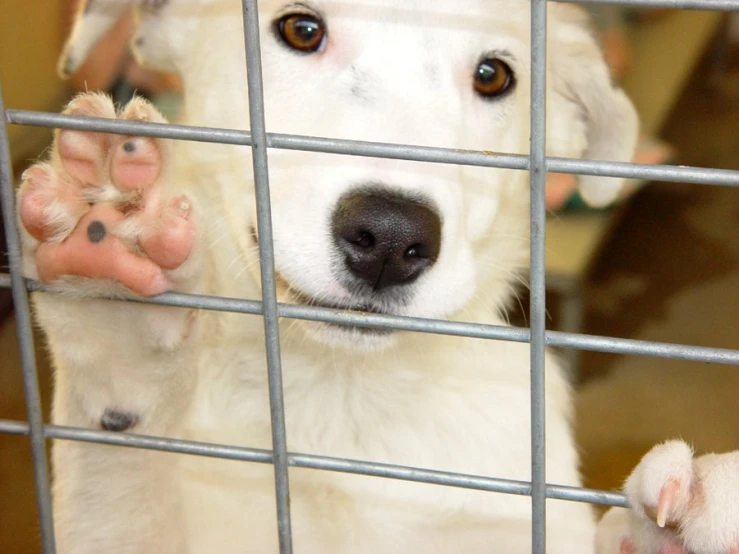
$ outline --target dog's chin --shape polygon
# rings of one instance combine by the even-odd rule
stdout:
[[[321,345],[356,352],[377,352],[385,350],[396,344],[398,339],[397,333],[390,330],[362,328],[360,327],[313,321],[301,321],[299,326],[308,337]]]
[[[364,327],[356,325],[304,320],[300,320],[293,326],[299,328],[311,339],[320,344],[334,348],[338,347],[353,351],[373,352],[383,350],[392,346],[397,342],[397,331],[390,329]],[[337,310],[349,310],[362,313],[389,314],[389,311],[382,310],[368,304],[342,301],[318,300],[298,292],[293,287],[285,294],[287,302]]]

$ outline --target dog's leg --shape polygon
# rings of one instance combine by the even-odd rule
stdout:
[[[627,517],[628,523],[620,540],[620,553],[627,554],[739,554],[739,452],[719,455],[711,454],[694,458],[691,448],[681,441],[670,441],[652,449],[642,460],[627,481],[625,491],[632,508]],[[616,517],[610,513],[606,516],[612,520]]]
[[[196,317],[190,310],[93,299],[100,293],[147,296],[170,290],[197,291],[201,268],[193,202],[185,196],[167,193],[174,186],[168,142],[157,139],[65,130],[58,133],[49,160],[27,170],[19,194],[19,214],[24,237],[25,273],[46,283],[59,294],[39,293],[35,298],[37,315],[47,336],[57,374],[52,420],[57,424],[145,434],[177,436],[191,400],[195,377],[193,346],[197,333]],[[70,441],[57,441],[54,446],[54,505],[59,553],[81,553],[186,552],[179,516],[177,480],[177,455]],[[145,99],[135,99],[118,115],[109,99],[99,94],[84,94],[72,101],[65,111],[70,114],[147,121],[165,121]]]

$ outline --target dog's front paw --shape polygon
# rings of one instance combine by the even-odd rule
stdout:
[[[691,447],[680,441],[670,441],[656,447],[646,454],[627,481],[625,491],[631,506],[629,535],[624,539],[620,550],[625,554],[739,554],[739,452],[719,455],[711,454],[694,459]]]
[[[30,271],[44,283],[71,287],[75,293],[99,292],[101,283],[115,283],[138,295],[150,296],[172,289],[178,272],[193,251],[194,231],[191,201],[185,196],[167,196],[165,190],[171,178],[167,142],[158,139],[69,130],[63,130],[58,133],[49,161],[34,165],[25,172],[19,195],[20,222],[27,232],[25,254],[36,262]],[[164,119],[146,100],[135,98],[118,115],[109,97],[98,94],[83,94],[74,99],[65,110],[67,114],[165,123]]]

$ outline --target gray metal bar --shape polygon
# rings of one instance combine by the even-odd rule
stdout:
[[[278,315],[283,318],[310,320],[372,328],[394,329],[480,339],[528,342],[530,334],[528,329],[496,325],[411,317],[363,313],[312,306],[278,303]],[[590,335],[556,331],[547,331],[545,337],[548,346],[614,353],[687,360],[730,365],[739,365],[739,350],[707,347]],[[262,315],[262,305],[259,301],[179,293],[167,293],[151,298],[110,298],[109,301],[124,301],[257,315]],[[25,280],[30,291],[51,291],[48,287],[34,280]],[[7,274],[0,274],[0,287],[10,287],[10,276]]]
[[[531,444],[532,554],[546,554],[546,459],[545,436],[546,419],[545,414],[545,335],[546,331],[545,278],[545,222],[546,218],[545,195],[546,167],[546,49],[547,0],[531,0],[531,43],[530,140],[530,228],[531,232],[530,241],[531,262],[530,273],[530,303],[529,312],[530,330]]]
[[[529,170],[529,157],[525,155],[373,142],[267,133],[267,146],[271,148],[408,160],[414,161],[524,170]],[[126,121],[18,110],[7,110],[6,121],[13,124],[84,130],[203,142],[251,146],[252,142],[251,132],[239,130]],[[708,185],[739,186],[739,171],[685,166],[655,165],[549,157],[547,161],[547,169],[553,172],[666,181]]]
[[[288,453],[289,466],[379,477],[517,495],[531,495],[531,486],[529,482],[405,466],[297,453]],[[45,425],[46,438],[82,441],[209,457],[256,463],[272,463],[272,452],[267,450],[143,435],[100,431],[83,428],[52,425]],[[609,506],[627,507],[626,499],[622,494],[615,492],[557,485],[547,485],[546,492],[548,498],[591,503]],[[27,435],[30,431],[27,423],[0,419],[0,433]]]
[[[726,349],[667,343],[634,339],[628,339],[590,335],[584,335],[554,331],[547,331],[547,345],[563,348],[577,348],[584,350],[633,355],[639,355],[672,359],[677,359],[734,365],[739,365],[739,350]]]
[[[739,10],[739,0],[549,0],[554,2],[573,3],[577,3],[582,5],[593,4],[604,4],[619,5],[634,8],[644,8],[648,7],[653,8],[688,9],[696,10],[719,11],[730,11]]]
[[[43,550],[44,554],[54,554],[55,550],[54,532],[46,448],[43,430],[43,414],[40,396],[28,296],[22,273],[22,261],[21,242],[18,229],[15,224],[16,220],[15,196],[8,136],[4,120],[0,127],[0,194],[3,218],[10,262],[10,277],[17,327],[18,342],[20,347],[23,380],[29,425],[37,503],[40,521]],[[0,86],[0,114],[4,114],[4,104],[2,90]]]
[[[596,161],[579,159],[557,158],[547,158],[547,169],[552,172],[593,175],[597,176],[631,178],[707,185],[738,186],[737,179],[739,171],[687,166],[651,165],[619,162]]]
[[[249,101],[250,125],[252,136],[252,152],[257,210],[257,222],[259,246],[265,339],[269,387],[271,427],[274,454],[273,459],[279,545],[281,554],[292,554],[292,539],[290,511],[288,465],[279,335],[279,319],[277,306],[272,225],[265,122],[258,9],[256,0],[242,0]]]

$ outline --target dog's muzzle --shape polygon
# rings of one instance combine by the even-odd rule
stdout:
[[[278,284],[282,283],[289,296],[298,303],[318,307],[389,315],[400,314],[413,297],[415,281],[434,265],[439,255],[441,243],[441,219],[429,201],[393,192],[384,187],[374,186],[360,189],[340,198],[335,207],[330,222],[334,252],[333,273],[349,294],[345,296],[333,298],[322,295],[308,294],[278,275]],[[389,334],[390,330],[350,327],[362,334]],[[252,229],[252,235],[256,243],[256,232]]]

